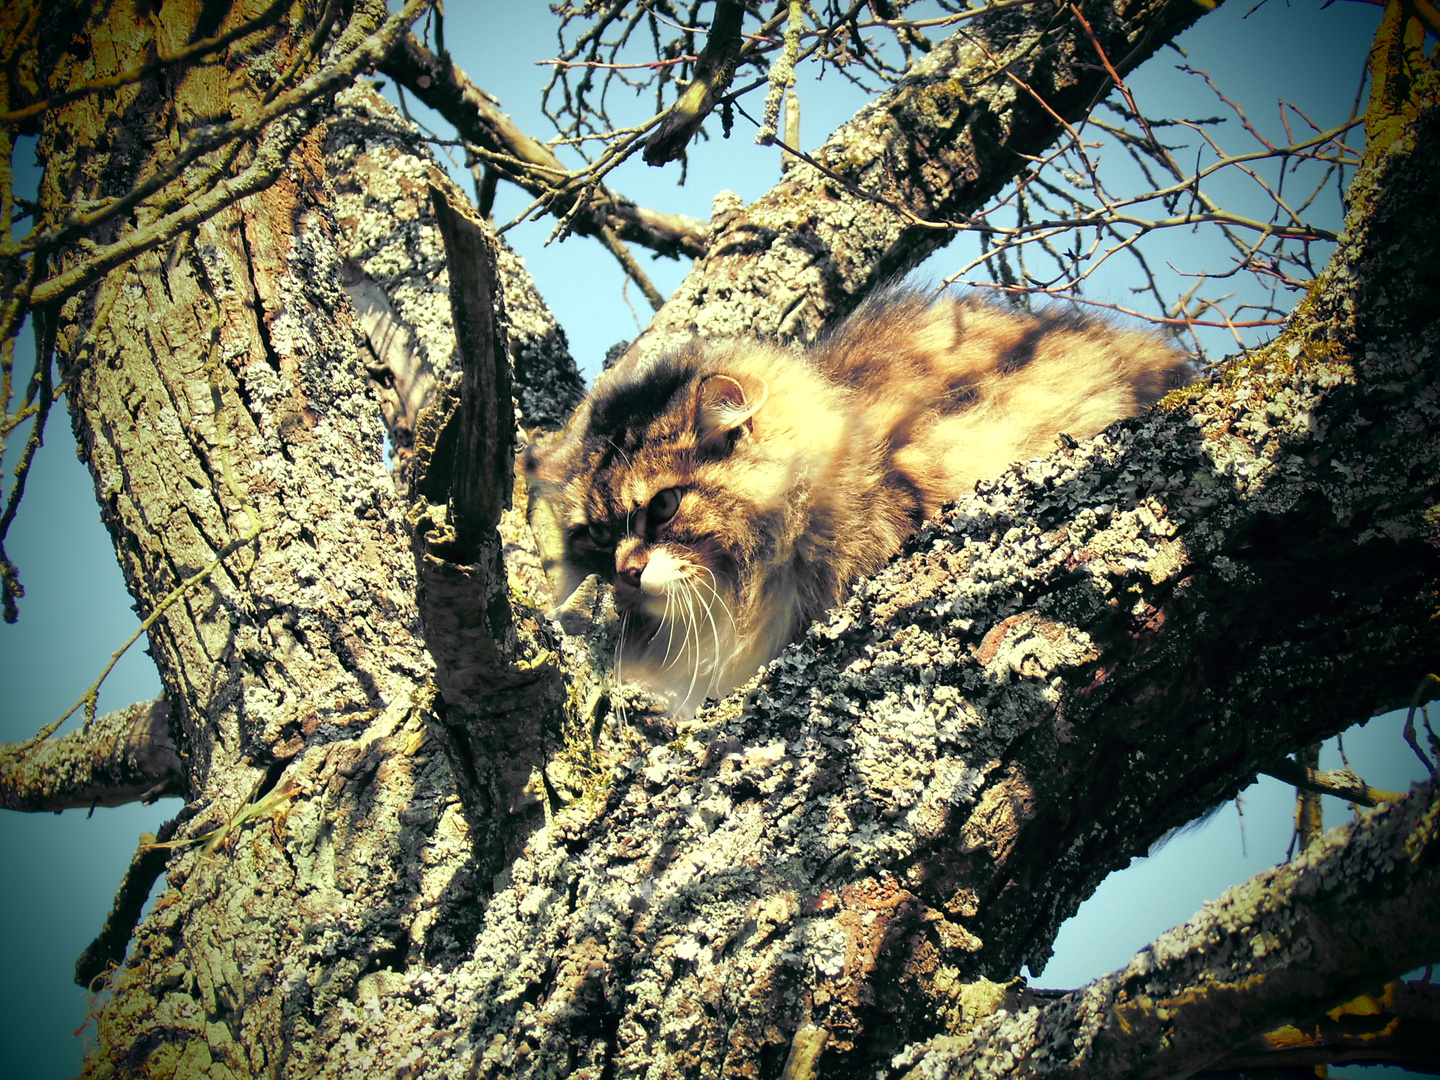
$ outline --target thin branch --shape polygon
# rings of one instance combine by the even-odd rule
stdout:
[[[211,217],[234,202],[267,187],[287,166],[290,153],[309,131],[304,124],[280,125],[276,120],[349,83],[362,70],[375,65],[396,46],[405,30],[434,0],[410,0],[403,9],[332,66],[306,80],[300,87],[279,96],[246,121],[236,121],[211,128],[153,177],[123,197],[91,213],[71,216],[58,228],[26,242],[36,252],[56,248],[77,235],[138,204],[147,195],[180,175],[182,159],[188,163],[208,150],[260,134],[262,139],[251,165],[238,176],[221,181],[205,192],[186,194],[184,205],[113,243],[94,250],[84,262],[36,286],[29,300],[33,306],[53,304],[72,296],[123,262],[161,245]],[[277,136],[276,131],[287,126],[289,130]]]
[[[549,147],[523,132],[458,66],[428,49],[411,33],[381,65],[381,70],[442,115],[457,130],[473,152],[494,166],[504,177],[538,197],[532,208],[543,206],[564,217],[583,196],[588,179],[565,168]],[[704,252],[709,230],[704,223],[679,215],[661,213],[636,206],[633,202],[602,188],[594,188],[587,214],[575,217],[576,232],[595,236],[600,228],[608,225],[621,240],[640,244],[667,255],[696,257]]]
[[[409,0],[404,8],[324,71],[318,72],[290,91],[278,95],[244,119],[196,129],[184,147],[151,176],[119,198],[106,201],[88,212],[69,215],[57,228],[44,232],[37,231],[20,243],[20,251],[53,251],[105,222],[126,214],[182,176],[184,169],[205,154],[222,147],[233,146],[261,136],[268,137],[275,119],[294,113],[310,103],[349,84],[358,73],[379,63],[397,44],[408,27],[435,0]],[[181,203],[202,197],[197,191],[181,193],[170,204]],[[36,298],[34,304],[52,302]]]
[[[729,88],[740,57],[741,41],[741,25],[746,9],[736,0],[716,0],[716,7],[707,44],[697,59],[694,76],[685,90],[667,112],[658,127],[645,144],[643,156],[646,163],[655,166],[678,159],[703,122]]]
[[[1440,684],[1440,676],[1428,674],[1421,681],[1417,688],[1409,706],[1403,732],[1404,739],[1434,778],[1437,774],[1436,765],[1421,751],[1415,736],[1414,718],[1417,710],[1421,712],[1430,740],[1432,752],[1436,749],[1436,735],[1430,728],[1428,714],[1424,708],[1425,704],[1436,696],[1434,684]]]
[[[799,46],[803,24],[803,4],[798,0],[790,0],[788,7],[788,16],[784,50],[779,61],[772,65],[762,121],[756,140],[759,145],[771,145],[776,138],[782,100],[795,83],[794,69],[799,53]]]
[[[35,456],[43,442],[45,428],[53,402],[52,374],[54,318],[46,318],[36,324],[37,354],[31,385],[35,393],[34,418],[0,520],[0,604],[5,622],[12,624],[18,620],[18,601],[24,593],[17,568],[5,551],[4,544],[25,492],[30,470]],[[28,281],[32,282],[38,274],[40,259],[32,259],[26,269]],[[23,310],[25,298],[22,292],[8,298],[13,307]],[[13,336],[5,339],[7,347],[13,346]]]
[[[629,279],[634,281],[654,310],[658,311],[664,304],[665,299],[645,273],[626,246],[608,226],[601,229],[598,236],[601,242],[621,265]]]
[[[1376,806],[1383,801],[1400,798],[1398,793],[1371,787],[1347,768],[1338,770],[1316,770],[1312,773],[1294,760],[1289,758],[1261,771],[1265,774],[1297,788],[1319,795],[1328,795],[1366,807]]]
[[[31,296],[31,305],[38,307],[60,303],[83,290],[110,271],[137,256],[169,242],[186,230],[202,223],[236,202],[269,187],[287,167],[291,151],[309,132],[308,126],[297,123],[286,125],[271,123],[252,163],[240,174],[220,182],[193,201],[108,245],[93,249],[86,260],[36,286]]]

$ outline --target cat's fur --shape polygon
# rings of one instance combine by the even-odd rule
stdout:
[[[841,598],[851,582],[881,568],[919,523],[1008,464],[1047,453],[1060,433],[1087,438],[1184,381],[1187,357],[1147,334],[1125,331],[1069,311],[1035,314],[947,295],[932,303],[914,292],[887,289],[804,354],[758,341],[699,339],[672,354],[606,374],[581,404],[564,432],[526,456],[533,511],[549,517],[564,549],[550,555],[561,600],[592,573],[613,582],[623,627],[617,673],[669,694],[675,711],[687,711],[745,680]]]

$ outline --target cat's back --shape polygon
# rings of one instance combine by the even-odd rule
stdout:
[[[1190,377],[1190,358],[1153,334],[1126,329],[1063,307],[1036,313],[976,298],[943,294],[933,301],[923,292],[899,288],[882,290],[810,351],[811,362],[827,377],[857,393],[877,439],[889,448],[890,466],[919,497],[927,517],[945,502],[969,493],[976,480],[1049,451],[1060,433],[1088,439],[1119,418],[1132,415]]]

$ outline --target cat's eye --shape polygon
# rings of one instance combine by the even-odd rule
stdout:
[[[583,530],[589,541],[598,547],[603,548],[611,546],[615,540],[613,528],[608,523],[591,523]]]
[[[649,503],[647,510],[648,523],[652,525],[662,524],[674,517],[680,505],[682,492],[677,488],[669,488],[658,492]]]

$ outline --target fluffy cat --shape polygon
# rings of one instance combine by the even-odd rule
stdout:
[[[559,550],[545,553],[561,601],[592,573],[612,582],[622,625],[616,677],[644,682],[669,697],[673,711],[684,713],[742,683],[842,598],[850,583],[881,568],[922,521],[973,489],[976,480],[1048,451],[1060,433],[1086,438],[1185,381],[1188,358],[1148,334],[1125,331],[1067,310],[1036,314],[946,295],[933,302],[909,290],[883,291],[805,353],[754,340],[696,340],[676,352],[612,370],[600,379],[561,434],[526,453],[532,512],[548,519]]]

